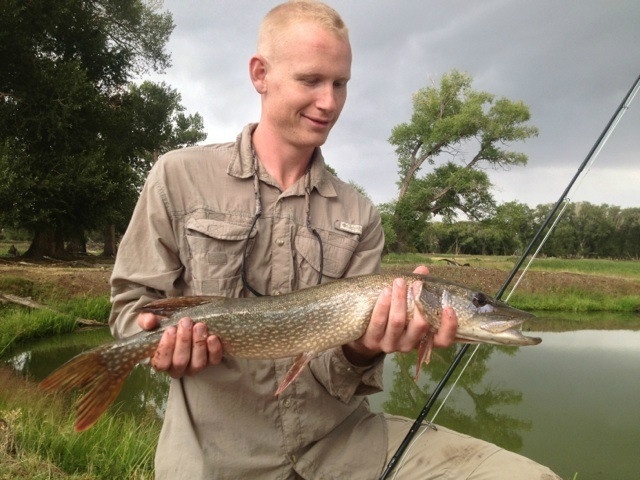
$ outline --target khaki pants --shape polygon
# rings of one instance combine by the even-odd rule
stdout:
[[[487,442],[438,426],[437,431],[427,427],[421,427],[393,471],[389,474],[388,479],[407,480],[448,479],[498,480],[502,479],[561,480],[551,470],[522,456],[503,449]],[[391,459],[414,422],[404,417],[386,415],[389,434],[389,442],[387,463]]]

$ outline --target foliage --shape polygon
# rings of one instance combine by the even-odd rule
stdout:
[[[443,76],[439,85],[422,89],[414,95],[412,121],[395,126],[389,140],[398,154],[399,194],[395,205],[393,226],[398,244],[389,246],[400,250],[414,245],[416,233],[433,215],[440,214],[448,221],[461,214],[473,219],[483,218],[493,211],[494,201],[489,191],[491,184],[486,174],[478,169],[485,165],[502,168],[527,164],[527,155],[503,149],[504,145],[537,135],[537,128],[526,125],[530,118],[529,108],[523,102],[516,102],[503,98],[497,99],[492,94],[471,89],[472,76],[453,70]],[[418,175],[425,163],[434,166],[441,163],[422,179]],[[414,215],[407,214],[410,207]]]
[[[82,239],[86,229],[101,228],[110,223],[124,222],[130,212],[143,174],[151,161],[141,161],[166,146],[196,141],[201,138],[202,120],[197,116],[186,116],[179,104],[179,95],[164,84],[131,86],[133,77],[152,70],[160,72],[169,65],[169,55],[163,50],[173,28],[172,15],[156,11],[154,4],[143,0],[88,0],[34,1],[6,0],[0,6],[0,109],[0,224],[29,230],[33,239],[28,254],[62,256],[65,239]]]
[[[491,442],[508,449],[516,451],[522,447],[522,433],[531,429],[531,423],[504,413],[504,405],[516,405],[522,402],[522,393],[497,386],[485,386],[483,380],[488,369],[487,365],[492,355],[500,350],[493,348],[479,348],[460,381],[457,398],[450,399],[439,413],[438,423],[445,426]],[[428,377],[429,381],[417,383],[413,380],[417,356],[415,352],[394,355],[393,361],[397,369],[393,376],[393,385],[387,401],[383,405],[384,411],[414,419],[426,403],[436,382],[441,379],[457,352],[458,346],[446,349],[436,350],[429,366],[422,365],[420,374],[422,378]],[[501,353],[514,354],[513,349],[501,348]],[[438,401],[431,412],[439,411],[442,402]]]
[[[478,221],[435,222],[429,221],[412,209],[410,204],[398,203],[396,216],[390,213],[392,207],[386,205],[382,208],[386,234],[388,228],[391,232],[391,242],[397,243],[394,222],[399,214],[401,222],[406,219],[411,228],[404,228],[410,240],[410,251],[475,255],[520,255],[529,244],[551,211],[552,205],[539,205],[535,208],[516,202],[509,202],[496,206],[492,214]],[[597,258],[640,259],[640,208],[622,208],[605,204],[599,206],[584,202],[568,205],[541,251],[541,256],[572,258]]]

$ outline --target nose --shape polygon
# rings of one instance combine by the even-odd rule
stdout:
[[[318,89],[316,101],[316,107],[322,110],[331,112],[336,110],[339,102],[337,95],[336,89],[333,84],[329,83],[321,87],[323,88]]]

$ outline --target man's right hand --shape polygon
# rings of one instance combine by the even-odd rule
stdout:
[[[217,336],[208,334],[207,326],[203,323],[194,323],[190,318],[184,317],[178,322],[178,326],[172,326],[167,328],[161,339],[156,352],[151,361],[152,366],[159,371],[166,371],[171,377],[176,378],[197,373],[210,365],[218,365],[222,359],[222,346]],[[151,313],[141,313],[137,319],[138,325],[144,330],[154,330],[158,325],[161,318]]]

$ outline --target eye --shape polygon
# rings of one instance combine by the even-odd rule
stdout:
[[[483,307],[488,304],[489,300],[485,294],[481,292],[479,292],[473,297],[472,302],[475,307],[479,308]]]
[[[310,76],[312,77],[306,77],[300,78],[300,80],[304,85],[312,87],[317,85],[320,83],[320,79],[316,77]]]

